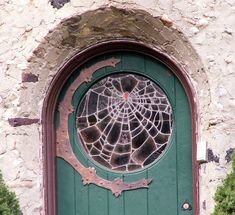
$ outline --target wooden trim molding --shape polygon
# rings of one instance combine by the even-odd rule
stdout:
[[[66,81],[75,70],[77,68],[92,58],[106,53],[118,51],[130,51],[148,55],[160,61],[168,67],[177,76],[184,88],[188,97],[190,105],[192,117],[192,126],[193,134],[192,139],[193,179],[194,209],[195,215],[199,215],[199,188],[198,184],[199,166],[198,162],[196,160],[196,154],[198,134],[197,130],[198,124],[198,109],[195,91],[189,78],[185,70],[174,60],[168,55],[149,45],[129,40],[112,40],[96,44],[78,53],[61,67],[53,79],[49,87],[43,106],[42,116],[43,136],[43,144],[44,180],[45,212],[46,215],[56,215],[56,168],[55,159],[56,155],[55,148],[56,142],[55,133],[56,135],[55,126],[55,112],[57,104],[57,100],[62,88]]]

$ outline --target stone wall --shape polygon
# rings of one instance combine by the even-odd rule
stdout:
[[[53,8],[47,0],[3,0],[0,4],[0,123],[0,168],[8,185],[16,192],[24,215],[44,214],[43,169],[42,156],[42,135],[41,114],[44,99],[51,81],[65,61],[81,50],[95,43],[116,38],[122,39],[137,40],[170,55],[173,59],[182,65],[192,83],[197,95],[196,99],[199,107],[199,137],[208,143],[208,162],[200,165],[200,215],[209,215],[214,205],[213,196],[217,186],[231,169],[230,157],[235,146],[235,95],[235,63],[235,36],[235,4],[234,0],[216,1],[212,0],[204,1],[199,0],[195,1],[185,0],[180,1],[166,0],[151,0],[147,1],[139,0],[72,0],[59,9]]]

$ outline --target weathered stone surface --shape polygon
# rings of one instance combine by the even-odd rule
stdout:
[[[0,167],[7,182],[17,194],[24,215],[44,215],[44,207],[42,155],[42,139],[41,126],[38,122],[29,126],[12,127],[8,122],[8,118],[18,117],[23,118],[38,119],[41,115],[43,101],[52,79],[57,73],[60,67],[74,54],[95,43],[116,38],[123,39],[123,38],[143,42],[168,54],[184,68],[195,89],[199,110],[199,137],[208,142],[208,146],[213,152],[213,160],[220,158],[219,162],[210,162],[200,165],[200,215],[208,215],[212,212],[214,205],[213,196],[217,187],[231,169],[231,162],[227,162],[228,149],[234,148],[235,130],[234,114],[235,110],[235,65],[233,61],[235,57],[235,41],[234,32],[235,26],[233,9],[235,5],[233,0],[218,2],[213,0],[203,1],[184,0],[180,1],[161,0],[157,1],[127,0],[113,0],[53,1],[54,7],[59,8],[64,5],[60,10],[54,8],[47,0],[33,1],[13,1],[0,2],[0,78],[1,82],[0,87],[0,137],[1,141],[0,154]],[[39,75],[39,80],[33,84],[22,84],[21,73],[25,72]],[[165,13],[175,25],[169,27],[164,26],[160,19]]]

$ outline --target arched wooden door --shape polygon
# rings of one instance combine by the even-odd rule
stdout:
[[[124,52],[115,52],[101,55],[90,60],[76,70],[65,84],[58,100],[58,109],[56,113],[57,156],[56,161],[57,177],[57,215],[167,215],[194,214],[192,174],[192,136],[190,107],[186,94],[179,80],[164,64],[146,55],[126,51]]]

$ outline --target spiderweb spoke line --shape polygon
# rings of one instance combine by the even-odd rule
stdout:
[[[86,101],[85,99],[82,109],[82,111],[80,106],[79,108],[80,110],[79,111],[81,110],[80,117],[81,115],[81,117],[84,116],[84,111],[86,103]],[[78,119],[79,117],[80,116],[77,117]]]
[[[133,137],[132,139],[132,134],[130,128],[130,120],[127,116],[127,123],[129,126],[129,134],[130,140],[131,154],[133,152],[133,148],[131,142],[132,144]],[[126,115],[128,115],[128,112],[126,112]],[[131,159],[131,156],[130,157]]]
[[[152,122],[148,119],[150,118],[148,118],[139,111],[136,107],[138,105],[140,105],[136,103],[132,103],[134,104],[132,104],[131,105],[136,112],[137,112],[145,119],[149,122]],[[144,107],[141,107],[145,109],[145,112],[149,110]],[[136,106],[134,105],[135,104],[136,104]]]
[[[133,94],[136,95],[137,95],[137,97],[133,96],[131,97],[136,98],[146,98],[146,96],[151,98],[155,98],[155,97],[159,98],[163,98],[158,96],[155,94],[157,93],[151,92],[147,93],[144,93],[144,95]]]
[[[142,81],[144,85],[144,87],[140,87],[142,88],[138,89],[138,84],[135,88],[135,92],[134,90],[135,94],[139,94],[141,92],[139,91],[145,90],[146,90],[146,89],[148,86],[145,81]]]
[[[149,103],[145,103],[141,101],[145,100],[148,100],[152,102],[150,103],[156,104],[160,104],[159,99],[158,97],[150,97],[146,96],[144,97],[135,97],[133,98],[132,96],[133,101],[136,102],[140,102],[142,104],[151,104]]]
[[[109,108],[110,107],[106,107],[102,109],[97,111],[98,112],[94,113],[95,114],[98,116],[99,113]],[[117,100],[118,103],[116,105],[116,103],[113,105],[117,106],[122,103],[121,102],[121,101],[118,102]],[[89,114],[91,115],[86,115],[87,117],[93,115],[93,114]]]
[[[112,119],[113,118],[110,114],[114,111],[112,108],[112,111],[108,111],[108,116],[110,116],[111,120],[110,121],[106,126],[104,130],[105,133],[105,131],[109,125],[113,122],[113,124],[108,133],[106,136],[105,140],[104,138],[104,143],[106,141],[108,136],[110,132],[113,127],[114,123]],[[120,103],[121,103],[121,102],[120,101]],[[116,118],[117,118],[117,117],[116,116]]]
[[[135,120],[136,118],[139,123],[139,126],[132,131],[132,132],[136,130],[137,128],[141,126],[143,122],[142,123],[143,119],[142,121],[139,120],[136,114],[137,111],[138,113],[138,111],[135,106],[132,105],[132,104],[128,104],[132,107],[133,107],[134,111],[135,109],[136,111],[135,113],[133,110],[135,117],[136,115]],[[139,133],[144,129],[144,126],[142,126],[142,128],[140,132]],[[132,136],[133,139],[135,136]],[[136,137],[138,135],[137,133]],[[140,113],[139,112],[139,114],[140,114]]]
[[[82,116],[86,116],[87,114],[86,110],[87,112],[87,107],[86,109],[87,106],[89,94],[85,97],[85,99],[83,109],[81,114],[79,115]],[[84,114],[84,112],[85,112],[85,113]]]
[[[105,137],[104,142],[104,146],[107,144],[108,143],[107,138],[108,138],[110,133],[113,128],[114,125],[116,121],[115,119],[114,121],[112,120],[109,122],[113,124],[112,125],[108,133]],[[113,152],[113,151],[115,147],[112,147],[114,148],[110,151],[111,153],[111,154],[108,160],[108,162],[110,162]],[[104,149],[105,148],[103,147],[101,151],[102,154],[104,151]],[[109,145],[113,145],[111,144],[109,143]]]
[[[143,118],[147,120],[148,124],[147,122],[145,126],[143,123],[144,123],[142,119],[142,121],[139,120],[137,116],[136,117],[136,118],[138,121],[140,125],[132,131],[131,134],[132,136],[132,132],[133,132],[139,128],[141,125],[142,129],[135,135],[131,137],[134,138],[137,136],[144,130],[150,135],[148,129],[145,127],[149,124],[148,123],[150,123],[152,128],[153,124],[148,118],[145,117]],[[132,107],[135,109],[135,106]]]
[[[99,105],[98,105],[100,102],[100,95],[98,95],[97,103],[96,108],[96,112],[93,114],[97,115],[97,119],[98,118],[98,114],[97,114],[99,110],[98,109]]]
[[[147,96],[149,95],[143,96],[136,96],[136,95],[132,97],[132,99],[133,101],[143,103],[142,101],[145,100],[151,101],[151,103],[156,104],[161,104],[160,101],[161,98],[159,97],[153,96],[155,97]]]
[[[159,121],[162,122],[163,122],[163,119],[162,112],[159,112]],[[163,124],[164,123],[160,123],[161,127],[160,125],[160,129],[157,130],[161,131],[162,130]]]
[[[110,120],[114,122],[113,123],[112,128],[111,126],[109,133],[108,131],[107,138],[109,136],[110,132],[113,127],[113,126],[117,120],[117,119],[120,114],[120,110],[119,112],[113,120]]]
[[[149,159],[149,157],[150,157],[155,153],[157,152],[162,148],[168,144],[166,143],[163,144],[155,150],[150,154],[148,156],[142,163],[142,165],[147,161],[145,160]]]
[[[99,93],[99,95],[106,97],[111,97],[111,95],[108,95],[103,92]],[[94,92],[92,89],[91,92]],[[95,93],[97,93],[96,91]],[[105,89],[104,90],[105,92]]]
[[[111,158],[113,153],[115,150],[117,146],[115,146],[111,152],[111,155],[109,159],[109,162],[111,162]],[[119,133],[118,139],[118,143],[120,143],[120,140],[122,132],[121,130]],[[123,117],[122,120],[122,124],[124,120],[124,119]]]
[[[131,159],[137,163],[138,164],[139,164],[138,160],[133,157],[134,156],[134,152],[133,154],[132,152]],[[148,139],[146,139],[143,143],[142,145],[146,144],[146,143]],[[140,147],[141,147],[141,146],[140,145]],[[137,150],[137,149],[136,148],[136,150]]]
[[[138,97],[145,97],[147,95],[152,94],[156,94],[153,96],[158,97],[165,97],[164,92],[158,87],[154,84],[153,83],[149,85],[147,85],[147,80],[145,83],[145,86],[139,89],[137,89],[133,92],[136,92],[134,93],[140,96]],[[147,88],[151,86],[154,90],[154,92],[152,92],[146,93]],[[145,95],[141,95],[139,94],[143,89],[145,93],[143,94]],[[156,95],[157,94],[159,95]]]
[[[141,88],[136,90],[135,93],[138,95],[143,89],[145,91],[144,95],[149,94],[147,93],[146,92],[147,88],[150,86],[151,86],[155,89],[152,85],[153,84],[148,85],[147,83],[148,81],[143,82],[145,83],[145,86]],[[152,91],[151,93],[153,93]],[[136,86],[136,88],[137,88],[137,87]],[[141,95],[140,94],[140,96],[141,96]]]
[[[103,84],[102,86],[97,86],[96,88],[94,84],[93,88],[90,88],[91,91],[95,91],[101,89],[99,88],[104,88]],[[101,92],[102,92],[102,91],[101,90]]]
[[[124,92],[121,82],[121,78],[119,78],[117,79],[119,83],[121,88],[121,92],[124,93]]]
[[[87,117],[88,113],[88,107],[91,93],[89,92],[87,96],[86,109],[85,107],[86,115]]]
[[[142,103],[141,101],[140,99],[140,102],[138,102],[137,103],[136,101],[132,103],[138,104],[141,102],[142,106],[145,105],[151,105],[155,103],[151,102],[153,103],[143,102]],[[143,100],[145,99],[142,99],[142,101]]]
[[[118,96],[122,97],[122,92],[121,92],[118,90],[117,89],[113,84],[113,78],[111,83],[114,90],[113,89],[114,94],[118,95]],[[121,83],[119,82],[118,82],[119,84]]]
[[[130,118],[128,116],[128,112],[129,111],[125,110],[125,115],[127,120],[126,124],[128,125],[128,129],[129,133],[131,132],[130,127]],[[131,140],[132,140],[131,134],[130,136]]]
[[[145,110],[144,114],[147,110],[148,111],[150,110],[148,109],[143,105],[145,104],[140,103],[132,102],[132,104],[137,106],[137,105],[141,107],[141,108]],[[146,105],[151,105],[149,103]]]
[[[166,98],[162,90],[158,88],[156,91],[156,88],[152,85],[151,84],[152,89],[154,89],[154,91],[150,92],[145,92],[145,94],[143,95],[139,95],[140,97],[144,97],[146,95],[152,97],[157,97],[163,99],[165,99]],[[147,86],[146,89],[146,91],[148,87],[151,87],[149,86]]]
[[[143,127],[147,132],[149,135],[153,137],[149,132],[150,129],[154,126],[154,122],[153,121],[150,120],[153,113],[154,112],[151,112],[150,119],[145,117],[146,116],[142,115],[143,119],[147,120],[148,123],[145,124],[147,125],[143,125],[144,120],[140,121]],[[134,105],[132,105],[134,110],[135,110],[135,114],[137,111],[140,115],[141,114],[137,108],[139,104],[136,104],[136,106]],[[149,122],[151,125],[152,126],[148,129],[145,127],[148,125]],[[154,118],[154,120],[155,122],[156,115],[158,114],[156,114]],[[138,135],[139,134],[135,135],[134,137]],[[143,129],[140,131],[141,132]],[[159,131],[158,128],[157,130]]]

